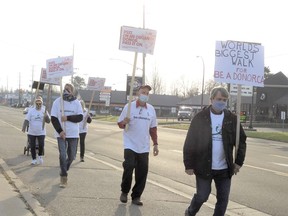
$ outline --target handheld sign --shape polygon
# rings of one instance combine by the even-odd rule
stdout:
[[[40,81],[44,83],[56,85],[60,85],[60,83],[61,79],[59,77],[55,78],[49,78],[47,77],[47,73],[46,68],[42,68],[41,71]]]
[[[129,51],[135,52],[134,59],[133,69],[132,73],[130,86],[134,86],[134,82],[136,67],[138,52],[140,53],[149,54],[153,54],[156,38],[156,31],[154,30],[139,28],[130,27],[126,26],[122,26],[121,29],[120,39],[119,44],[119,48],[120,50]],[[131,107],[132,98],[133,94],[133,88],[130,88],[129,100],[128,105],[127,113],[126,117],[130,117]],[[129,126],[128,125],[130,124],[126,124],[125,130],[127,131]]]
[[[66,57],[62,57],[51,59],[46,60],[46,66],[47,78],[56,78],[71,75],[73,74],[73,56],[70,56]]]
[[[156,38],[156,31],[154,30],[138,28],[130,27],[126,26],[122,26],[121,28],[121,32],[119,44],[119,49],[122,50],[135,52],[149,54],[153,54]]]
[[[235,157],[236,161],[239,146],[240,130],[240,119],[241,97],[241,93],[242,85],[264,87],[264,48],[260,43],[255,43],[227,40],[229,41],[216,41],[215,59],[214,76],[215,81],[233,84],[237,84],[237,110],[236,108],[237,116],[236,138]]]

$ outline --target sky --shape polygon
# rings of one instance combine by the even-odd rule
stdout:
[[[203,62],[205,69],[204,73],[205,81],[213,79],[213,75],[215,59],[215,42],[229,40],[261,43],[264,48],[264,65],[274,73],[281,71],[288,77],[288,33],[285,25],[288,18],[285,0],[268,0],[258,1],[244,0],[240,1],[228,0],[204,0],[200,1],[184,0],[107,0],[103,1],[87,0],[10,0],[0,2],[0,21],[1,25],[0,44],[1,73],[0,78],[0,89],[31,89],[32,80],[39,81],[41,68],[46,67],[46,60],[60,56],[69,56],[74,54],[74,67],[75,75],[83,77],[86,81],[89,77],[102,77],[107,79],[105,85],[118,90],[126,90],[126,75],[132,75],[134,52],[119,50],[120,26],[143,27],[143,8],[145,8],[145,28],[152,29],[157,31],[156,41],[153,55],[146,54],[146,83],[151,82],[153,72],[157,72],[168,94],[173,85],[185,82],[188,85],[201,85],[203,74]],[[142,76],[142,54],[138,54],[136,76]]]

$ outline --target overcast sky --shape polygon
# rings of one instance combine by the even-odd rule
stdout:
[[[285,1],[275,0],[254,1],[248,0],[237,1],[229,0],[204,0],[200,1],[184,0],[107,0],[103,1],[87,0],[25,0],[10,0],[0,2],[0,20],[1,24],[0,45],[1,72],[0,81],[0,87],[17,89],[20,83],[20,88],[28,89],[32,79],[39,80],[41,67],[46,67],[46,60],[60,56],[68,56],[73,54],[73,44],[74,46],[74,64],[76,75],[82,76],[86,79],[90,77],[106,77],[106,85],[118,90],[126,90],[126,76],[132,74],[132,67],[134,56],[133,52],[123,51],[118,49],[121,26],[143,27],[143,6],[145,2],[145,27],[158,31],[153,55],[147,55],[146,62],[146,75],[148,83],[152,73],[156,69],[161,77],[168,93],[172,83],[184,79],[192,84],[200,84],[202,77],[202,64],[201,59],[195,56],[202,56],[205,64],[205,80],[213,79],[215,42],[220,40],[231,40],[261,43],[264,47],[264,64],[274,73],[281,71],[288,77],[288,48],[286,24],[288,17]],[[138,67],[142,68],[142,56],[138,55]],[[137,75],[141,76],[143,71],[137,70]]]

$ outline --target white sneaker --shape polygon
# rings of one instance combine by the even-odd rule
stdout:
[[[38,164],[43,164],[44,162],[43,158],[44,157],[40,156],[38,158]]]
[[[37,160],[35,159],[31,161],[31,165],[36,165],[37,164]]]

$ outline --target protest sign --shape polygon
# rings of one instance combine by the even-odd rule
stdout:
[[[47,78],[57,78],[65,76],[72,75],[73,73],[73,56],[69,56],[67,57],[62,57],[51,59],[46,60],[46,68]]]
[[[214,77],[215,81],[221,82],[238,84],[250,86],[264,87],[264,48],[261,44],[257,43],[253,43],[236,41],[216,41],[215,60]]]
[[[105,82],[105,78],[93,77],[89,77],[88,80],[87,89],[90,90],[101,91],[104,87]]]
[[[126,26],[122,26],[121,28],[121,32],[119,45],[119,49],[121,50],[130,51],[149,54],[153,54],[154,50],[155,43],[156,37],[156,31],[154,30],[138,28],[130,27]]]
[[[61,85],[60,84],[61,79],[57,77],[58,78],[48,78],[47,75],[46,68],[42,68],[41,70],[41,74],[40,81],[44,83],[57,85]]]

